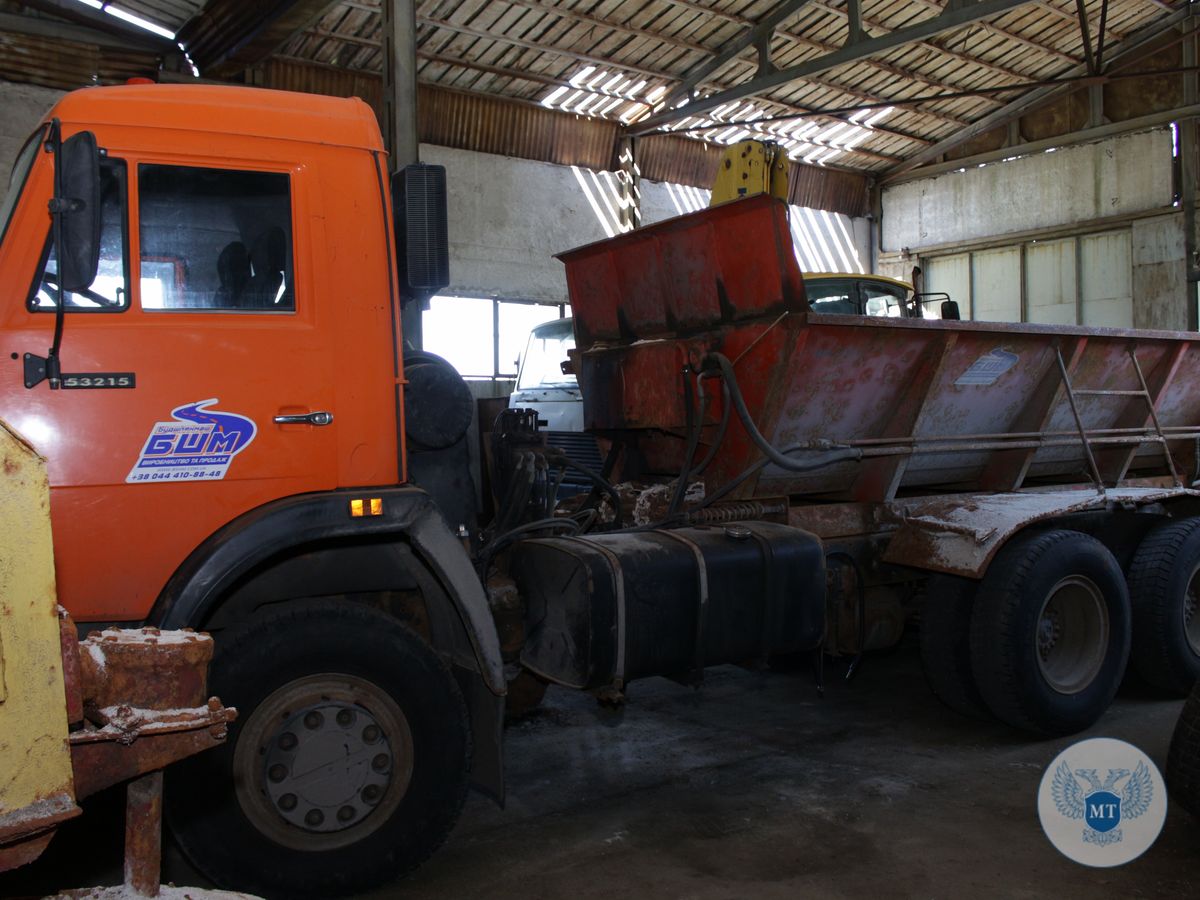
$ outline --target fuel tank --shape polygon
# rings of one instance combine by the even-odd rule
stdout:
[[[825,618],[825,575],[823,550],[819,539],[805,531],[775,523],[741,522],[726,525],[525,540],[513,549],[510,568],[526,607],[526,641],[520,658],[523,665],[551,681],[578,689],[620,686],[635,679],[655,675],[694,677],[706,666],[763,659],[770,654],[816,648],[823,637]]]

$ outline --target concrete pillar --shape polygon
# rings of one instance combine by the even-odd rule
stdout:
[[[1196,117],[1178,121],[1180,165],[1180,197],[1183,215],[1185,269],[1187,274],[1184,293],[1186,328],[1192,331],[1200,331],[1200,312],[1197,305],[1197,284],[1200,274],[1197,269],[1197,233],[1196,224],[1197,167],[1200,162],[1200,142],[1198,138]],[[1185,68],[1195,67],[1197,58],[1194,17],[1189,16],[1182,25],[1186,36],[1182,45],[1182,61]],[[1198,103],[1198,89],[1196,73],[1190,70],[1183,75],[1185,105]]]
[[[383,94],[383,135],[390,157],[390,167],[393,172],[419,160],[419,140],[417,110],[417,77],[415,0],[381,0],[382,22],[381,34],[384,61]],[[410,302],[402,309],[401,322],[405,342],[418,350],[422,347],[421,304]]]

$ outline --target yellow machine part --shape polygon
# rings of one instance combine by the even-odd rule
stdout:
[[[55,580],[49,506],[49,490],[44,459],[0,420],[0,675],[0,845],[34,832],[78,813],[74,793]]]
[[[722,157],[712,191],[710,206],[767,192],[786,203],[788,198],[788,159],[782,148],[775,144],[758,140],[744,140],[728,147]]]

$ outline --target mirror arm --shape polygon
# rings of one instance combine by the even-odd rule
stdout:
[[[56,118],[51,122],[50,139],[54,156],[54,191],[49,206],[52,217],[53,234],[57,257],[61,262],[63,255],[63,215],[71,206],[70,201],[63,201],[63,177],[61,161],[61,122]],[[56,301],[54,337],[46,358],[46,376],[51,390],[60,389],[61,377],[60,351],[65,320],[65,292],[62,287],[61,280],[56,280]]]

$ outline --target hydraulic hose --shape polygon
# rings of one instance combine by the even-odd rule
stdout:
[[[700,428],[707,408],[703,405],[698,419],[695,411],[691,377],[692,369],[690,365],[685,365],[682,371],[685,408],[687,440],[683,465],[667,511],[668,518],[676,514],[679,510],[686,492],[687,484],[690,479],[694,457],[699,442]]]
[[[862,450],[826,441],[814,441],[796,448],[811,451],[827,451],[818,459],[791,459],[775,448],[761,433],[754,422],[738,385],[732,364],[723,354],[712,352],[703,357],[702,366],[713,363],[719,368],[733,405],[748,435],[770,462],[788,471],[801,472],[811,471],[848,460],[862,460]]]
[[[564,531],[568,534],[579,534],[583,527],[577,520],[567,517],[543,519],[517,526],[501,534],[496,535],[484,546],[479,551],[476,566],[482,581],[486,581],[491,562],[498,552],[525,534],[541,531]]]
[[[689,478],[697,477],[703,473],[716,456],[726,432],[730,416],[730,395],[728,387],[722,379],[722,388],[723,398],[722,413],[716,434],[705,457],[690,473]],[[711,372],[707,373],[701,372],[697,380],[697,385],[701,398],[701,409],[706,411],[708,399],[704,392],[703,381],[706,377],[718,377],[716,373]]]
[[[622,507],[619,493],[609,481],[598,473],[570,458],[562,451],[556,448],[547,448],[546,455],[558,464],[569,466],[579,471],[590,479],[596,487],[609,496],[614,508],[614,528],[620,528],[622,521]]]

